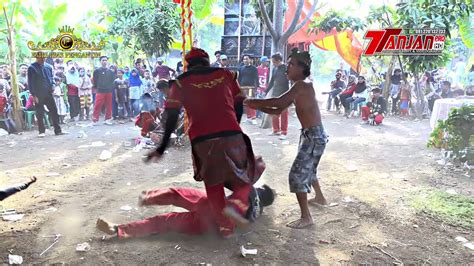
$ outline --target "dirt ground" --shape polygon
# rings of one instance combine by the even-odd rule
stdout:
[[[289,139],[285,142],[267,135],[268,131],[251,125],[242,126],[252,139],[255,152],[263,155],[268,167],[260,183],[269,183],[278,193],[274,205],[265,209],[264,215],[247,231],[241,231],[233,238],[224,240],[212,235],[204,236],[188,236],[177,234],[158,235],[130,240],[102,240],[102,234],[94,228],[97,217],[103,217],[113,222],[127,222],[178,209],[171,207],[137,207],[137,198],[141,191],[155,187],[186,186],[203,188],[203,184],[193,181],[189,147],[171,149],[159,164],[146,165],[141,162],[144,151],[135,152],[127,143],[140,134],[130,123],[122,125],[88,127],[82,122],[65,128],[71,134],[57,137],[49,131],[45,139],[38,139],[35,132],[27,132],[22,135],[0,137],[0,187],[19,182],[34,174],[40,180],[26,191],[21,192],[0,203],[5,208],[13,208],[26,215],[22,220],[14,222],[0,221],[0,263],[8,263],[7,258],[9,253],[23,256],[25,264],[112,264],[129,265],[148,264],[314,264],[330,265],[339,264],[408,264],[463,265],[474,264],[474,253],[455,240],[458,235],[473,241],[474,235],[470,229],[451,226],[422,214],[417,214],[411,204],[413,197],[434,188],[442,190],[453,189],[458,193],[473,197],[473,180],[463,173],[443,169],[437,163],[439,152],[426,149],[426,142],[430,132],[429,121],[407,121],[389,117],[383,126],[375,127],[360,124],[360,120],[354,119],[348,120],[336,114],[323,112],[324,124],[330,139],[318,171],[324,193],[333,207],[310,207],[316,224],[310,229],[296,230],[285,227],[286,223],[297,218],[299,211],[295,196],[288,191],[288,172],[297,149],[299,125],[295,117],[290,118]],[[240,245],[258,249],[258,255],[244,258],[240,255]],[[75,252],[76,245],[87,241],[92,249],[84,253]],[[99,161],[99,154],[106,149],[112,151],[112,159],[105,161]],[[61,235],[57,244],[40,256],[43,251],[53,243],[55,234]],[[100,140],[106,145],[101,147],[84,146]],[[131,211],[120,210],[124,206],[131,206]]]

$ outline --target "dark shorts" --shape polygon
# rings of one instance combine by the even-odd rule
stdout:
[[[253,184],[259,179],[265,168],[265,165],[261,157],[254,156],[249,138],[244,133],[230,136],[220,137],[202,141],[192,145],[192,149],[195,180],[200,181],[204,181],[205,185],[210,185],[231,183],[237,180],[249,184]]]
[[[310,193],[312,183],[317,179],[317,168],[326,146],[327,141],[327,136],[322,125],[301,130],[300,140],[299,144],[298,153],[294,161],[290,171],[289,178],[290,192],[295,193],[301,192],[306,193]]]

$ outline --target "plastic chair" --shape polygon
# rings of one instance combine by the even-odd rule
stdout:
[[[23,98],[25,98],[25,103],[29,99],[30,95],[29,91],[24,91],[19,94],[20,98],[20,101],[22,105],[22,109],[25,115],[26,128],[29,129],[33,128],[32,127],[33,117],[36,113],[36,111],[30,110],[26,110],[26,108],[27,107],[23,106]],[[45,113],[44,114],[44,121],[45,127],[49,129],[51,126],[50,124],[48,115]]]

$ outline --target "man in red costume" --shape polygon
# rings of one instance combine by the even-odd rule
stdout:
[[[231,235],[236,225],[242,226],[250,223],[244,215],[249,206],[248,199],[252,186],[263,172],[265,166],[261,158],[255,158],[249,138],[241,131],[235,106],[242,106],[243,98],[234,73],[226,69],[210,67],[209,56],[203,49],[193,48],[185,57],[188,64],[189,70],[177,78],[171,85],[170,94],[165,103],[165,133],[161,145],[153,152],[148,155],[148,161],[159,159],[163,154],[168,144],[171,134],[176,126],[181,106],[186,110],[189,122],[189,135],[191,142],[195,176],[195,180],[204,182],[209,203],[212,217],[217,224],[221,235],[225,237]],[[224,187],[232,188],[233,194],[229,197],[225,198]]]

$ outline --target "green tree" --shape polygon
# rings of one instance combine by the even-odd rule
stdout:
[[[444,0],[415,0],[417,1],[403,2],[398,4],[397,9],[395,25],[401,28],[408,29],[445,29],[447,40],[446,46],[449,46],[449,42],[453,28],[456,28],[456,22],[461,19],[468,17],[473,8],[471,0],[464,1]],[[420,74],[427,70],[431,70],[444,65],[450,60],[451,55],[446,47],[440,56],[433,55],[407,56],[403,56],[403,62],[414,76],[415,80],[415,92],[417,100],[416,111],[417,117],[421,118],[426,104],[423,93],[420,87],[419,82]]]
[[[115,36],[123,36],[123,45],[138,51],[143,51],[147,57],[159,56],[169,51],[173,41],[173,34],[180,28],[179,15],[177,9],[177,5],[169,1],[154,0],[152,1],[119,1],[114,4],[107,15],[111,17],[111,21],[109,25],[109,34]]]

